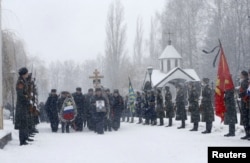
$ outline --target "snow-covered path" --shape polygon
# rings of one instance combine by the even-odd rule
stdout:
[[[118,131],[107,132],[103,135],[98,135],[86,129],[82,132],[79,133],[72,131],[68,134],[56,133],[51,133],[48,123],[42,123],[37,126],[40,132],[40,133],[35,136],[35,140],[31,145],[23,146],[19,146],[18,135],[18,131],[11,129],[13,128],[12,124],[9,120],[5,120],[6,130],[11,130],[13,139],[3,150],[0,150],[0,163],[79,163],[97,163],[101,162],[116,163],[164,163],[162,162],[173,163],[189,162],[196,163],[207,163],[207,146],[250,146],[250,141],[244,141],[239,138],[244,135],[242,126],[236,125],[236,137],[225,138],[223,135],[227,133],[228,129],[227,126],[220,124],[218,118],[214,124],[213,133],[206,135],[201,134],[204,128],[204,123],[201,123],[198,132],[190,132],[189,130],[193,126],[187,121],[186,129],[177,129],[179,122],[174,121],[174,126],[170,128],[157,126],[146,126],[133,123],[133,124],[125,122],[121,123],[121,129]]]

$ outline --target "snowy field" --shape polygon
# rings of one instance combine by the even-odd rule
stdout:
[[[8,131],[12,132],[13,140],[7,144],[3,150],[0,150],[0,163],[84,163],[156,163],[184,163],[207,163],[207,147],[212,146],[250,146],[250,141],[246,140],[241,140],[240,137],[244,136],[243,127],[236,124],[236,137],[224,137],[223,135],[228,133],[228,126],[221,124],[219,118],[216,117],[211,134],[205,135],[200,132],[204,130],[205,125],[204,123],[200,123],[198,132],[192,132],[188,131],[193,127],[188,121],[185,129],[177,129],[181,122],[175,121],[172,127],[154,126],[146,126],[133,123],[122,122],[120,130],[118,131],[107,132],[103,135],[98,135],[85,128],[83,132],[75,132],[71,130],[71,133],[51,133],[48,123],[40,123],[37,127],[40,133],[35,136],[35,141],[26,146],[19,146],[18,135],[17,130],[13,130],[13,126],[11,120],[5,120],[5,132]],[[165,126],[167,123],[165,118],[165,120]]]

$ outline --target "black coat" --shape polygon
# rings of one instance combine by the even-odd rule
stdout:
[[[27,89],[28,89],[26,80],[20,77],[19,77],[16,84],[16,88],[17,98],[16,106],[15,123],[15,129],[27,129],[28,125],[28,119],[29,105],[30,105],[28,97],[28,93]]]
[[[85,103],[85,98],[83,94],[81,93],[77,94],[79,93],[73,93],[73,95],[72,95],[74,99],[75,103],[77,107],[77,113],[78,115],[83,117],[84,113],[85,105],[84,107]]]
[[[58,121],[58,110],[57,105],[58,97],[55,93],[55,95],[50,94],[45,104],[45,109],[49,118],[50,122],[54,121]]]

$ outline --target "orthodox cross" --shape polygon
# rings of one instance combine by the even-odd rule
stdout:
[[[168,43],[170,46],[171,44],[171,35],[174,34],[170,32],[170,29],[168,33],[167,33],[169,38]]]
[[[93,71],[94,76],[89,76],[90,79],[93,79],[93,83],[95,88],[99,87],[101,83],[101,78],[105,78],[104,77],[103,75],[99,75],[100,73],[96,68],[94,72]]]

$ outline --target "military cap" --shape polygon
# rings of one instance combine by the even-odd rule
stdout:
[[[55,89],[51,89],[51,93],[54,92],[52,93],[56,93],[57,90]]]
[[[104,90],[107,92],[110,92],[110,89],[108,88]]]
[[[81,89],[82,88],[78,87],[77,86],[76,91],[81,91]]]
[[[25,75],[28,71],[29,70],[25,67],[23,67],[19,69],[19,74],[20,76]]]
[[[241,70],[241,74],[245,77],[248,77],[248,72],[244,70],[242,72]]]
[[[114,89],[114,93],[115,93],[119,94],[119,90],[118,89]]]

